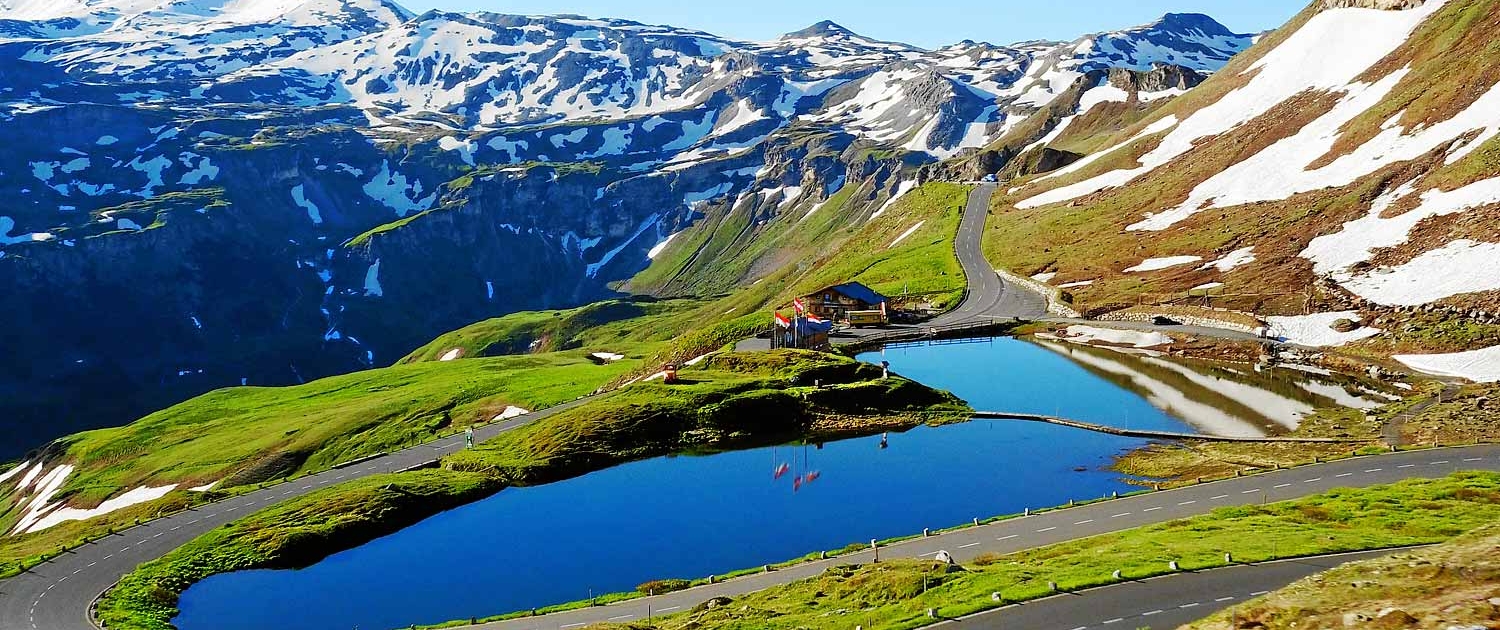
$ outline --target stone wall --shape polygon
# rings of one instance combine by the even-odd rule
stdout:
[[[1046,298],[1048,312],[1053,315],[1071,318],[1079,318],[1083,316],[1065,303],[1062,298],[1062,290],[1030,278],[1025,277],[1002,270],[995,270],[1006,282],[1020,285],[1027,290],[1041,294]]]
[[[1250,334],[1259,335],[1263,333],[1264,327],[1254,327],[1231,321],[1226,318],[1214,317],[1212,311],[1217,309],[1205,309],[1204,315],[1189,315],[1174,311],[1164,311],[1158,312],[1147,309],[1130,309],[1100,315],[1097,319],[1103,321],[1126,321],[1148,323],[1158,316],[1166,317],[1185,325],[1230,330]],[[1230,313],[1241,314],[1237,311],[1224,311],[1226,315]]]

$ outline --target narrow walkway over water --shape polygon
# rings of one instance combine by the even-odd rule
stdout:
[[[1040,422],[1121,436],[1152,439],[1195,440],[1229,442],[1278,442],[1301,443],[1367,443],[1376,441],[1376,438],[1326,438],[1271,436],[1256,437],[1250,436],[1225,436],[1205,434],[1131,429],[1108,426],[1053,416],[1033,414],[986,411],[975,411],[973,417],[986,419],[1017,420]]]

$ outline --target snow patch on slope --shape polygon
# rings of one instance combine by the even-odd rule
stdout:
[[[1248,70],[1256,75],[1244,86],[1188,116],[1160,141],[1157,147],[1140,158],[1140,168],[1117,170],[1025,200],[1017,206],[1027,208],[1069,200],[1113,186],[1120,186],[1190,151],[1198,140],[1223,134],[1269,111],[1273,107],[1305,91],[1340,91],[1348,93],[1345,103],[1389,89],[1384,80],[1376,87],[1356,83],[1354,79],[1402,44],[1420,23],[1443,6],[1442,0],[1431,0],[1421,7],[1402,11],[1384,11],[1369,9],[1331,9],[1320,12]],[[1186,205],[1173,212],[1158,214],[1128,228],[1136,230],[1160,230],[1199,209]],[[1355,105],[1347,105],[1338,113],[1343,116]]]
[[[1357,322],[1361,319],[1358,311],[1347,311],[1312,314],[1301,316],[1274,316],[1266,318],[1270,336],[1288,342],[1308,346],[1339,346],[1379,334],[1382,330],[1368,327],[1360,327],[1346,333],[1336,331],[1331,327],[1337,320],[1346,319]]]
[[[1156,271],[1172,267],[1184,265],[1199,262],[1203,258],[1199,256],[1184,255],[1180,256],[1163,257],[1148,259],[1135,266],[1122,270],[1127,273]]]
[[[1458,377],[1485,383],[1500,382],[1500,345],[1487,348],[1465,352],[1446,354],[1412,355],[1397,355],[1393,358],[1414,369],[1433,375]]]

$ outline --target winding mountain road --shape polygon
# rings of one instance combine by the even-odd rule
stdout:
[[[971,190],[955,240],[956,253],[967,279],[968,290],[964,300],[958,308],[936,318],[929,325],[939,326],[966,323],[991,318],[1018,317],[1024,319],[1038,319],[1047,316],[1046,298],[1037,292],[1014,286],[1004,282],[984,255],[982,244],[992,197],[998,185],[993,183],[981,183]]]

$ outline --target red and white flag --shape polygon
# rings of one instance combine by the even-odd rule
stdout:
[[[774,316],[777,324],[784,328],[791,326],[792,321],[778,312]]]
[[[799,298],[795,298],[793,304],[794,308],[796,312],[799,316],[804,314],[806,310],[803,301]]]
[[[808,314],[807,319],[811,323],[818,324],[823,324],[827,321],[815,315]]]

